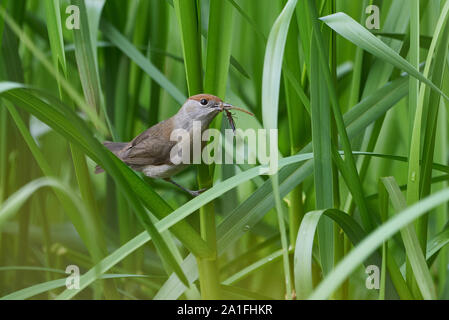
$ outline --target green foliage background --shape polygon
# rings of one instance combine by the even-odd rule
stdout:
[[[111,0],[0,0],[0,297],[7,299],[430,299],[449,299],[448,262],[448,137],[448,83],[449,1],[441,0]],[[272,176],[260,175],[260,165],[194,165],[174,179],[190,189],[205,187],[209,190],[194,200],[163,181],[149,179],[129,169],[101,145],[101,140],[128,141],[147,128],[175,114],[187,97],[204,91],[255,113],[256,118],[237,113],[236,126],[242,129],[279,129],[278,149],[281,156],[279,172]],[[81,270],[80,290],[66,290],[66,266],[77,265]],[[366,30],[367,6],[376,4],[380,9],[380,30]],[[379,271],[379,289],[367,289],[365,268],[375,264]],[[80,29],[70,30],[66,25],[72,5],[79,9]],[[229,127],[220,114],[211,126],[223,130]],[[97,163],[106,169],[107,174],[93,175]]]

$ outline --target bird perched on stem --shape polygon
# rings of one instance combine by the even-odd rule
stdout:
[[[199,94],[191,97],[186,101],[175,115],[168,119],[158,123],[145,131],[139,135],[130,142],[111,142],[107,141],[103,143],[106,147],[125,163],[134,170],[143,172],[147,177],[163,179],[175,185],[193,196],[199,195],[204,190],[193,191],[185,188],[172,180],[172,177],[187,167],[189,164],[182,163],[178,164],[173,163],[171,157],[171,150],[178,143],[171,140],[172,132],[177,129],[184,129],[190,134],[190,143],[193,144],[193,121],[201,121],[201,134],[207,129],[214,118],[222,111],[226,111],[232,109],[237,109],[246,112],[246,111],[225,103],[219,98],[215,96],[207,94]],[[97,165],[96,173],[104,172],[101,167]]]

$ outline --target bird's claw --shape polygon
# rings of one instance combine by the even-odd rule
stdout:
[[[198,196],[207,190],[209,188],[202,188],[204,189],[196,190],[197,191],[190,190],[188,191],[190,195],[194,196],[192,197],[196,197]]]

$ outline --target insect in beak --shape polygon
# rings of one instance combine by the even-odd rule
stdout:
[[[231,127],[235,135],[235,125],[234,120],[230,111],[231,110],[237,110],[248,114],[252,116],[254,116],[254,114],[248,111],[241,108],[236,107],[229,104],[226,104],[222,103],[221,106],[221,111],[224,111],[228,120],[229,124]]]
[[[224,111],[226,114],[226,116],[228,120],[229,124],[231,127],[234,133],[235,136],[235,125],[234,120],[232,116],[232,113],[228,110],[224,109]]]

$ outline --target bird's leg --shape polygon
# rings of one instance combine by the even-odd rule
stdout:
[[[199,195],[205,191],[208,189],[206,188],[200,190],[194,191],[195,190],[190,190],[182,186],[174,181],[170,178],[165,178],[164,180],[171,183],[184,191],[188,193],[194,197],[198,196]]]

